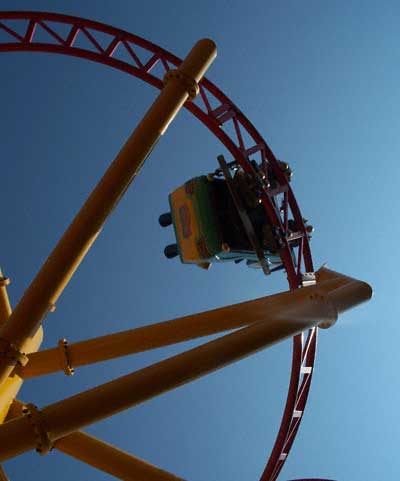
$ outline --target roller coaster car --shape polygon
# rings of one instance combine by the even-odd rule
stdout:
[[[267,216],[257,193],[257,186],[252,177],[245,174],[241,168],[225,162],[222,156],[218,158],[221,167],[212,174],[192,178],[169,195],[170,213],[162,214],[159,219],[160,225],[164,227],[173,224],[177,243],[166,247],[164,251],[167,258],[172,258],[178,255],[183,263],[193,263],[207,269],[214,262],[234,261],[238,263],[244,260],[249,267],[261,267],[266,274],[284,268],[279,254],[280,244],[279,239]],[[233,178],[230,171],[234,172]],[[222,172],[225,178],[221,178]]]

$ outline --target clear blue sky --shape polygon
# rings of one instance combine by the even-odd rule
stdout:
[[[400,74],[399,28],[400,7],[397,2],[348,1],[269,2],[261,1],[145,2],[107,1],[1,1],[1,9],[48,10],[95,19],[141,35],[182,57],[198,39],[207,36],[215,40],[220,52],[208,75],[251,119],[278,157],[290,162],[294,172],[293,186],[303,213],[317,228],[311,244],[316,268],[326,261],[331,268],[370,282],[376,291],[372,302],[345,315],[332,329],[320,333],[317,363],[308,405],[298,437],[279,479],[323,477],[344,481],[399,480],[400,462],[397,453],[400,437],[397,424],[400,395],[398,384],[398,340],[397,247],[400,231],[397,220],[399,169],[399,96]],[[0,263],[13,282],[9,292],[14,305],[77,210],[156,95],[156,90],[125,74],[83,60],[39,54],[1,54],[1,191],[0,216],[1,220]],[[163,246],[172,241],[172,232],[160,230],[156,217],[167,208],[167,194],[190,177],[213,170],[222,147],[188,112],[182,112],[152,155],[108,223],[104,231],[45,324],[45,347],[55,346],[60,336],[75,341],[262,296],[285,288],[282,274],[269,278],[239,265],[216,265],[208,272],[163,259]],[[289,377],[291,345],[289,341],[87,429],[96,435],[191,481],[256,481],[263,470],[279,425]],[[136,369],[183,348],[177,347],[80,369],[72,379],[59,374],[25,383],[22,397],[41,406]],[[33,481],[107,480],[111,477],[54,451],[42,459],[32,452],[4,464],[12,480]]]

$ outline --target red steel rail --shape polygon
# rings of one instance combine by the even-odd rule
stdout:
[[[301,284],[301,272],[313,272],[313,267],[308,237],[301,213],[287,178],[280,169],[276,158],[266,142],[248,119],[232,101],[209,80],[203,79],[200,84],[200,93],[195,100],[186,103],[185,107],[194,115],[217,137],[243,169],[257,180],[260,190],[260,195],[267,215],[282,240],[280,253],[284,264],[290,289],[298,288]],[[54,13],[24,11],[16,12],[0,12],[0,52],[22,51],[56,53],[78,57],[100,63],[125,72],[161,89],[165,73],[180,64],[181,60],[166,50],[134,34],[91,20]],[[311,329],[304,341],[303,334],[293,337],[293,348],[292,367],[287,399],[279,431],[271,454],[260,481],[275,481],[284,464],[294,440],[302,418],[310,387],[314,364],[317,338],[317,330]],[[293,218],[298,231],[294,237],[288,235],[288,218]],[[278,181],[278,187],[272,189],[268,182],[268,174],[271,170]],[[257,175],[249,156],[261,166],[265,179]]]

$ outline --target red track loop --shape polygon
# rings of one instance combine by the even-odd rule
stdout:
[[[174,68],[181,63],[180,59],[151,42],[132,34],[104,24],[85,19],[53,13],[35,12],[0,12],[0,52],[19,51],[36,51],[69,55],[101,63],[137,77],[159,89],[163,87],[163,77],[170,68]],[[271,191],[266,181],[262,185],[261,197],[266,213],[280,235],[282,243],[281,254],[285,267],[290,288],[295,289],[301,285],[301,272],[313,272],[309,241],[301,213],[287,179],[280,169],[276,158],[265,141],[244,114],[209,80],[203,79],[200,84],[200,95],[192,102],[186,102],[185,107],[201,121],[222,143],[242,168],[252,176],[256,175],[249,157],[257,161],[267,177],[268,165],[278,180],[278,187]],[[305,343],[302,335],[294,336],[292,370],[287,400],[279,432],[267,465],[260,481],[272,481],[276,480],[292,445],[301,421],[310,387],[316,348],[316,330],[309,330]],[[298,230],[296,240],[288,236],[288,221],[292,217]]]

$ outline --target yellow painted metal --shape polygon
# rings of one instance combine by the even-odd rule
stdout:
[[[18,375],[14,375],[14,376],[7,378],[4,383],[0,387],[0,424],[3,423],[8,413],[12,401],[14,400],[22,385],[23,381]],[[8,319],[12,312],[6,286],[9,282],[6,282],[0,269],[0,324],[4,324],[8,322]],[[42,341],[43,335],[43,331],[40,326],[34,336],[29,336],[22,345],[23,352],[30,353],[38,350]]]
[[[22,385],[23,381],[19,376],[15,376],[7,379],[0,388],[0,423],[3,423],[7,416],[11,404],[15,398],[19,391]]]
[[[119,479],[127,481],[183,481],[182,479],[143,460],[83,432],[76,432],[58,440],[54,444],[54,448],[113,476]],[[12,404],[6,421],[23,416],[24,408],[26,404],[16,399]],[[0,471],[0,481],[3,481]]]
[[[199,82],[216,55],[215,43],[205,38],[196,44],[176,72],[170,72],[167,76],[166,84],[156,100],[125,144],[103,177],[93,191],[25,293],[7,322],[0,330],[0,338],[20,349],[25,341],[38,327],[46,315],[53,306],[82,260],[99,234],[107,218],[139,171],[145,160],[159,139],[184,103],[196,94]],[[0,384],[9,376],[15,366],[3,356],[0,360]]]
[[[75,343],[68,344],[69,361],[74,368],[81,366],[164,346],[246,326],[259,321],[275,320],[283,317],[295,319],[312,316],[312,308],[308,299],[311,294],[317,295],[322,291],[326,294],[334,295],[333,291],[345,283],[348,290],[352,283],[352,279],[342,275],[338,277],[333,271],[323,268],[315,274],[319,280],[318,285],[274,295],[172,320]],[[29,356],[29,362],[26,366],[18,368],[17,373],[25,379],[63,370],[65,365],[64,352],[59,347],[34,353]],[[354,302],[354,298],[350,298],[349,302]]]
[[[17,375],[11,376],[13,377],[8,377],[5,381],[0,387],[0,424],[4,422],[8,413],[11,404],[17,395],[22,386],[23,380]],[[31,340],[30,344],[25,343],[32,351],[36,351],[40,346],[42,339],[42,330],[40,329],[36,334]]]
[[[96,422],[202,376],[259,350],[321,323],[326,327],[334,323],[338,313],[369,299],[373,293],[369,284],[326,270],[322,273],[325,279],[314,286],[300,289],[289,294],[297,295],[301,292],[305,302],[287,306],[281,304],[281,315],[273,319],[269,318],[264,306],[258,302],[257,307],[260,313],[260,320],[254,324],[125,376],[45,407],[40,414],[49,437],[53,442],[85,426]],[[0,426],[0,462],[35,447],[36,439],[29,420],[25,417],[8,422]],[[251,301],[243,312],[239,306],[240,316],[246,316],[251,311]]]
[[[69,359],[72,366],[76,367],[156,348],[245,326],[263,320],[279,318],[283,313],[288,314],[291,305],[290,315],[297,310],[297,316],[302,310],[299,304],[304,304],[305,290],[284,293],[196,314],[127,331],[113,334],[85,341],[74,343],[68,345]],[[27,365],[18,369],[18,374],[24,379],[63,370],[63,353],[58,347],[31,354]],[[313,287],[306,289],[317,290]],[[281,307],[285,306],[285,312]]]
[[[75,432],[55,442],[54,447],[58,450],[124,481],[183,481],[182,479],[145,461],[100,440],[83,432]]]

